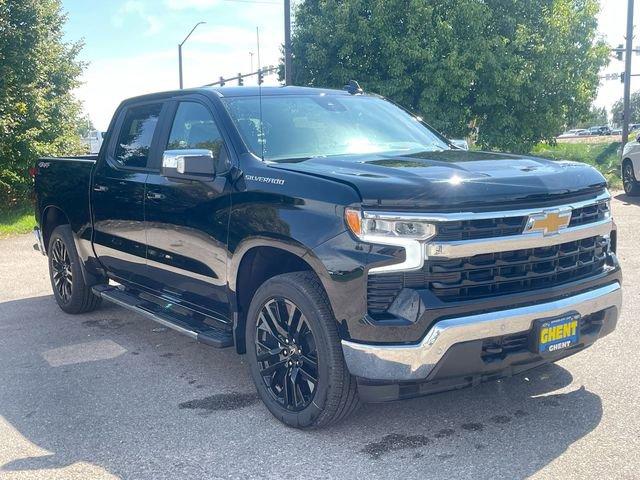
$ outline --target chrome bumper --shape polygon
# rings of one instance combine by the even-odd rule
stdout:
[[[619,315],[622,302],[621,285],[616,282],[609,285],[564,299],[536,305],[443,320],[435,324],[418,345],[369,345],[343,340],[342,345],[345,361],[352,375],[373,380],[406,381],[425,380],[451,346],[463,342],[513,334],[530,330],[533,321],[538,319],[559,316],[571,312],[576,312],[584,316],[609,308],[614,307]]]
[[[33,233],[36,239],[36,243],[33,246],[34,250],[39,251],[44,255],[46,256],[46,249],[45,249],[43,240],[40,228],[36,226],[37,227],[34,227]]]

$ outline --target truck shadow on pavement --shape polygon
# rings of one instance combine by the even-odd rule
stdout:
[[[367,405],[341,424],[319,431],[300,431],[287,428],[274,419],[258,400],[243,357],[237,356],[232,349],[219,350],[202,345],[110,304],[90,314],[72,317],[59,311],[50,295],[1,303],[0,313],[0,415],[20,439],[0,438],[0,449],[11,453],[0,456],[0,474],[63,468],[83,461],[123,478],[279,477],[282,465],[273,458],[287,458],[288,471],[300,471],[314,461],[323,467],[305,478],[373,476],[389,478],[427,476],[434,478],[526,478],[556,459],[575,442],[596,429],[602,417],[601,397],[574,383],[571,373],[556,363],[519,376],[463,390],[387,404]],[[7,446],[21,442],[31,442],[50,454],[38,455]]]
[[[616,195],[614,198],[628,205],[635,205],[640,206],[640,196],[630,196],[624,193],[623,193]]]

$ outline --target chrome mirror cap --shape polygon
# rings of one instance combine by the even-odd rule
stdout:
[[[186,149],[184,150],[165,150],[163,154],[162,165],[163,168],[170,168],[177,169],[179,173],[184,173],[184,161],[185,157],[208,157],[213,159],[213,151],[206,149]],[[179,171],[181,167],[183,171]]]
[[[185,150],[168,150],[164,151],[162,161],[162,175],[167,177],[204,179],[215,176],[215,159],[212,151],[208,149],[187,149]]]
[[[466,139],[450,139],[451,144],[455,145],[454,146],[464,150],[469,150],[469,145]]]

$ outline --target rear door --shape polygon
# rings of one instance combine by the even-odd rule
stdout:
[[[94,233],[93,239],[95,252],[101,262],[110,274],[118,279],[144,285],[146,281],[146,238],[144,220],[145,183],[154,157],[160,154],[155,145],[158,141],[158,124],[164,103],[155,101],[128,105],[119,112],[109,143],[94,172],[91,192]]]
[[[195,307],[224,321],[229,319],[229,309],[227,291],[227,235],[231,201],[229,180],[225,171],[230,167],[227,146],[212,107],[205,99],[198,96],[191,96],[172,102],[168,114],[170,121],[165,123],[160,150],[208,150],[212,152],[212,162],[223,165],[214,178],[203,180],[168,178],[155,171],[148,173],[145,206],[148,249],[147,254],[148,277],[152,279],[153,287],[164,295]]]

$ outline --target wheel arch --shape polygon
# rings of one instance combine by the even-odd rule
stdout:
[[[277,275],[301,271],[313,272],[324,286],[330,277],[325,267],[310,249],[292,239],[276,239],[268,237],[258,237],[243,241],[235,251],[229,266],[229,283],[231,302],[234,309],[234,338],[237,352],[243,354],[246,350],[244,334],[248,308],[253,297],[258,288],[267,280]]]
[[[67,214],[59,207],[55,205],[49,205],[42,210],[41,223],[42,234],[44,247],[47,254],[51,235],[57,226],[66,225],[73,226]],[[79,257],[81,270],[85,282],[89,285],[93,285],[102,283],[106,280],[104,276],[93,264],[87,265],[87,256],[83,254],[83,250],[80,245],[78,237],[72,228],[72,235],[75,247]]]
[[[43,240],[45,251],[48,250],[50,237],[55,228],[61,225],[70,224],[69,218],[63,210],[57,206],[53,205],[49,205],[43,209],[41,220],[41,224]]]

